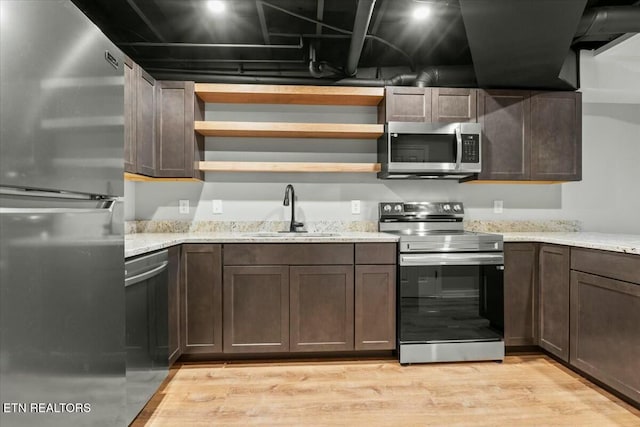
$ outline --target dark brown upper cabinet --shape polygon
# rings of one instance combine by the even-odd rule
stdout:
[[[504,260],[505,264],[504,275],[504,332],[505,346],[530,346],[537,345],[538,296],[537,277],[538,243],[504,243]]]
[[[124,168],[125,172],[133,173],[137,173],[136,158],[136,69],[137,65],[129,58],[125,56],[124,63],[124,129],[125,133],[124,138]]]
[[[530,176],[531,140],[530,127],[531,117],[530,92],[526,91],[494,90],[481,90],[478,94],[478,120],[482,125],[482,171],[479,175],[479,179],[488,180],[528,180]]]
[[[385,111],[379,111],[379,118],[381,123],[392,121],[411,122],[431,122],[432,110],[432,104],[431,91],[429,88],[417,87],[386,87],[385,92],[385,102],[379,107]]]
[[[478,96],[478,121],[483,125],[482,154],[482,173],[478,175],[480,180],[529,181],[580,181],[581,174],[581,94],[577,92],[537,92],[514,90],[482,90]]]
[[[382,123],[390,121],[415,122],[477,122],[477,116],[476,112],[477,106],[477,89],[443,88],[405,87],[387,87],[385,91],[385,102],[380,104],[379,111],[379,121]]]
[[[539,257],[539,313],[540,319],[539,346],[565,361],[569,362],[569,327],[570,263],[570,247],[544,244],[540,246]]]
[[[204,113],[204,103],[194,96],[194,82],[172,81],[157,81],[129,58],[125,58],[125,172],[160,178],[194,178],[203,179],[203,173],[194,168],[195,162],[203,160],[204,146],[204,137],[194,133],[194,120],[202,120]]]
[[[477,89],[451,88],[431,88],[431,101],[432,99],[431,118],[431,122],[477,122]]]
[[[159,81],[156,86],[156,104],[155,169],[152,176],[159,177],[182,177],[189,178],[194,176],[194,165],[196,149],[194,126],[195,103],[194,82],[172,81]]]
[[[582,98],[580,92],[539,92],[532,95],[531,102],[531,136],[532,140],[531,157],[531,180],[542,180],[579,181],[582,175]]]
[[[183,282],[181,299],[182,331],[182,354],[223,353],[222,326],[222,277],[221,244],[183,244],[182,249],[182,261],[181,265]]]
[[[223,305],[224,319],[224,353],[248,353],[289,352],[289,266],[225,266],[224,271]]]
[[[136,173],[146,175],[153,176],[156,168],[155,147],[155,79],[138,66],[136,64],[135,69],[135,138],[134,144],[136,151]]]

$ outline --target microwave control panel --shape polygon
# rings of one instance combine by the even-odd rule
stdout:
[[[462,134],[462,163],[479,163],[480,159],[480,149],[479,134]]]

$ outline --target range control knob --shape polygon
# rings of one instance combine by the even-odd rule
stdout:
[[[445,212],[449,212],[451,210],[451,206],[449,204],[445,204],[443,205],[443,209]]]
[[[454,204],[453,206],[453,210],[456,212],[460,212],[462,210],[461,205],[457,204]]]
[[[395,204],[394,210],[397,212],[401,212],[402,210],[402,205],[398,205],[400,204],[396,205]]]
[[[392,208],[391,205],[387,204],[383,206],[383,211],[386,212],[391,212]]]

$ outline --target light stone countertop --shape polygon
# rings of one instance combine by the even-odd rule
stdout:
[[[310,235],[276,235],[268,232],[266,236],[255,232],[206,232],[192,233],[148,233],[126,234],[125,239],[125,258],[142,254],[184,243],[338,243],[361,242],[398,242],[398,237],[387,233],[367,232],[345,232],[331,233],[338,235],[325,237]],[[596,249],[640,255],[640,235],[587,232],[506,232],[494,234],[501,234],[506,242],[537,242]]]
[[[503,235],[504,242],[538,242],[578,247],[595,249],[640,255],[640,234],[621,234],[590,232],[505,232],[503,233],[494,233]]]
[[[398,237],[387,233],[369,232],[341,232],[329,233],[336,235],[324,236],[313,235],[319,233],[302,234],[293,236],[285,234],[249,232],[205,232],[201,233],[138,233],[125,235],[125,258],[143,254],[183,243],[345,243],[378,242],[389,242],[393,243],[398,241]]]

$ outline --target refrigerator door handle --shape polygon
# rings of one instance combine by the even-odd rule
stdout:
[[[31,214],[35,215],[40,214],[63,214],[67,213],[71,214],[92,213],[103,213],[107,212],[112,213],[115,202],[113,201],[108,201],[107,203],[103,203],[103,206],[96,208],[3,208],[5,207],[0,208],[0,214]]]
[[[40,190],[25,188],[21,188],[0,186],[0,196],[19,196],[24,197],[24,196],[36,198],[52,198],[59,199],[82,200],[95,200],[100,198],[86,194],[69,192],[64,192]]]

